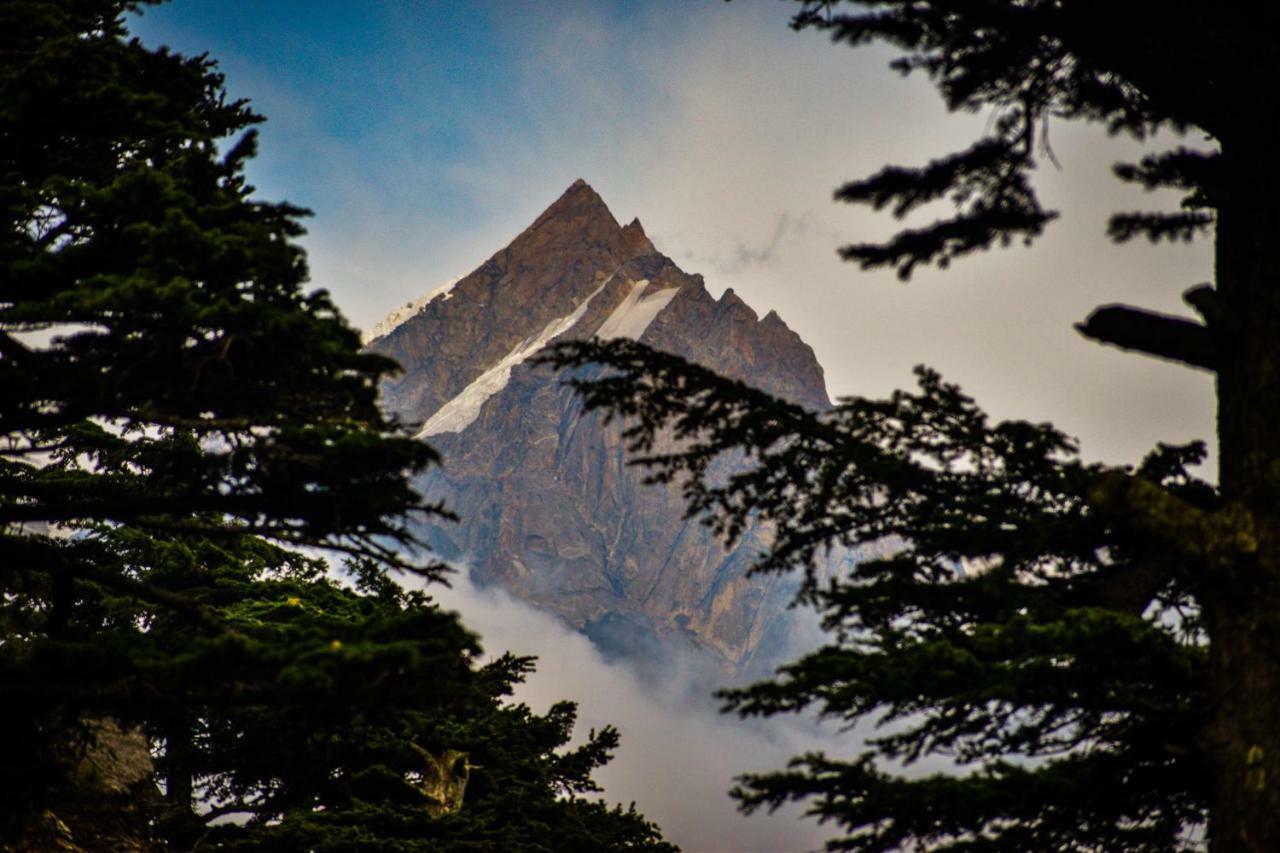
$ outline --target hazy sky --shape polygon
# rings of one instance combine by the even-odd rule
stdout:
[[[905,286],[891,272],[865,273],[835,257],[839,244],[884,236],[897,227],[890,217],[832,202],[833,188],[890,162],[916,165],[965,145],[989,126],[992,115],[948,115],[927,81],[901,78],[887,69],[888,51],[833,46],[819,33],[792,33],[785,24],[795,4],[770,0],[518,2],[180,0],[147,13],[133,28],[146,42],[215,55],[228,75],[229,89],[269,117],[250,177],[264,198],[290,200],[315,210],[306,239],[316,286],[327,288],[354,324],[367,328],[390,310],[475,267],[512,239],[579,176],[591,183],[623,223],[638,215],[657,246],[689,272],[703,273],[714,295],[731,286],[762,315],[772,308],[816,350],[832,394],[882,395],[911,382],[911,366],[926,362],[963,387],[996,416],[1052,421],[1081,440],[1086,457],[1133,462],[1155,442],[1214,437],[1210,375],[1097,346],[1070,328],[1098,304],[1121,301],[1181,314],[1180,292],[1211,277],[1208,244],[1114,247],[1103,236],[1108,212],[1172,204],[1113,181],[1109,168],[1141,150],[1088,127],[1052,125],[1050,142],[1061,168],[1045,163],[1038,176],[1043,198],[1063,216],[1034,247],[989,252],[943,272],[924,270]]]
[[[299,0],[180,0],[148,12],[133,28],[145,41],[218,57],[234,95],[248,97],[269,119],[251,176],[264,198],[286,198],[315,210],[307,239],[315,285],[329,289],[352,321],[363,328],[442,281],[472,270],[524,228],[578,176],[592,184],[622,222],[638,215],[659,248],[689,272],[701,272],[714,293],[731,286],[762,315],[772,307],[816,349],[832,394],[880,395],[911,382],[910,367],[926,362],[961,384],[995,415],[1053,421],[1082,440],[1087,456],[1131,461],[1157,441],[1213,437],[1210,376],[1098,346],[1081,339],[1070,327],[1100,303],[1121,301],[1181,313],[1180,292],[1210,276],[1208,244],[1114,247],[1103,236],[1107,211],[1170,204],[1112,180],[1109,167],[1138,149],[1092,128],[1054,124],[1050,141],[1062,168],[1041,168],[1042,194],[1063,216],[1035,246],[987,253],[942,272],[927,269],[904,286],[889,272],[865,273],[835,258],[836,246],[891,232],[892,218],[830,201],[834,187],[889,162],[916,164],[953,150],[987,128],[991,115],[948,115],[927,82],[891,73],[886,50],[837,47],[815,32],[794,33],[785,26],[794,4],[771,0],[484,3]]]

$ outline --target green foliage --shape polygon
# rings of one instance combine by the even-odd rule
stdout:
[[[829,848],[886,852],[919,844],[950,850],[1179,850],[1187,830],[1205,820],[1206,776],[1203,756],[1189,747],[1205,721],[1207,656],[1194,597],[1198,584],[1189,566],[1155,564],[1150,539],[1095,507],[1092,492],[1107,469],[1079,461],[1073,442],[1047,425],[989,421],[973,402],[929,370],[920,370],[918,392],[897,392],[886,400],[847,399],[830,412],[816,414],[632,341],[562,343],[549,361],[582,371],[572,380],[588,406],[625,419],[627,441],[651,480],[683,482],[690,511],[730,538],[754,520],[776,528],[776,539],[754,571],[804,571],[801,599],[819,609],[831,643],[781,669],[778,679],[723,694],[728,707],[746,716],[812,709],[850,726],[865,719],[880,727],[852,760],[802,755],[786,771],[745,777],[734,792],[747,810],[807,800],[810,813],[845,830]],[[1135,474],[1202,511],[1215,507],[1215,491],[1185,471],[1203,456],[1203,447],[1160,447]],[[752,467],[728,478],[716,477],[714,461],[730,453],[746,453]],[[819,571],[831,555],[856,555],[847,573]],[[683,443],[677,452],[653,455],[656,438],[671,433]],[[912,768],[923,757],[952,766],[944,774]]]
[[[230,850],[436,850],[440,849],[587,850],[670,849],[652,825],[633,812],[613,811],[580,795],[598,790],[589,777],[617,745],[617,732],[609,728],[566,752],[576,718],[572,703],[558,703],[542,716],[506,698],[532,669],[532,660],[505,655],[479,667],[475,662],[479,649],[454,616],[433,606],[423,592],[406,591],[371,564],[353,566],[360,590],[346,589],[326,577],[320,564],[295,561],[252,583],[223,578],[210,590],[238,641],[205,657],[192,655],[192,629],[179,625],[153,630],[166,641],[157,659],[164,663],[143,718],[163,721],[167,709],[188,728],[190,750],[185,756],[203,804],[199,821],[170,829],[175,842],[201,842]],[[422,752],[462,751],[471,767],[464,808],[454,815],[433,816],[419,782],[425,768]],[[230,665],[235,671],[235,694],[208,690],[207,672]],[[238,822],[208,825],[218,815],[237,815]]]
[[[261,120],[242,102],[227,102],[212,60],[179,56],[123,41],[119,13],[138,4],[109,2],[55,4],[10,2],[0,9],[4,64],[0,80],[0,155],[7,173],[0,198],[8,222],[0,241],[0,382],[6,389],[0,421],[8,447],[0,471],[0,525],[38,522],[74,525],[90,518],[155,530],[220,534],[249,530],[285,542],[333,547],[397,561],[390,543],[410,544],[404,509],[423,510],[404,476],[435,461],[431,448],[393,432],[376,407],[377,380],[395,367],[390,361],[358,352],[358,338],[323,292],[304,294],[306,259],[291,239],[302,233],[299,208],[253,200],[241,170],[257,147],[252,125]]]
[[[148,4],[126,0],[0,1],[0,307],[0,619],[1,845],[43,846],[32,826],[65,826],[78,844],[135,849],[560,850],[672,849],[640,814],[593,801],[592,771],[607,761],[619,737],[610,727],[569,749],[575,707],[563,702],[541,716],[509,698],[533,663],[510,655],[482,664],[477,639],[421,591],[407,591],[384,573],[401,569],[423,583],[440,579],[443,567],[419,559],[411,524],[423,516],[448,517],[446,509],[425,504],[409,484],[437,455],[386,419],[376,405],[377,383],[396,365],[359,350],[359,339],[323,292],[304,293],[308,269],[297,239],[306,210],[255,200],[242,172],[256,149],[256,115],[242,101],[228,101],[214,63],[127,41],[121,17]],[[124,792],[92,789],[105,776],[84,760],[97,719],[146,735],[156,773]],[[465,752],[469,786],[461,811],[446,813],[422,789],[426,755]],[[342,583],[299,545],[351,557]]]

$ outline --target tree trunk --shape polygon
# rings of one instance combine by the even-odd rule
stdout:
[[[165,780],[165,803],[162,830],[165,836],[180,847],[189,847],[203,828],[203,824],[194,811],[194,788],[193,784],[195,759],[193,736],[190,724],[183,720],[172,723],[165,732],[164,776]]]
[[[1257,543],[1256,557],[1205,579],[1204,608],[1211,646],[1210,717],[1203,741],[1214,771],[1210,801],[1210,846],[1214,853],[1233,851],[1280,852],[1280,182],[1270,138],[1257,127],[1243,130],[1237,146],[1223,140],[1228,185],[1219,212],[1216,247],[1216,279],[1226,326],[1215,331],[1219,334],[1218,415],[1220,482],[1224,501],[1242,506],[1252,515]]]

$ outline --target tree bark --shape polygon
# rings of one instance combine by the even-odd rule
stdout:
[[[1210,801],[1210,849],[1216,853],[1280,851],[1280,176],[1267,135],[1250,126],[1236,139],[1222,141],[1228,182],[1219,211],[1215,259],[1217,292],[1233,333],[1220,338],[1218,354],[1218,416],[1220,483],[1224,501],[1239,505],[1252,516],[1258,545],[1255,555],[1206,578],[1203,603],[1210,642],[1210,709],[1203,742],[1214,771]]]
[[[194,811],[194,774],[195,755],[191,725],[184,720],[177,720],[169,725],[165,733],[165,749],[163,766],[165,783],[165,803],[163,821],[166,833],[172,840],[193,841],[204,826]]]

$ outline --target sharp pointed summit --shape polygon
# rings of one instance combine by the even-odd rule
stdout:
[[[612,241],[616,240],[621,229],[605,202],[588,183],[579,178],[553,203],[538,217],[522,236],[552,229],[556,231],[590,239]]]
[[[656,249],[646,234],[638,218],[634,218],[629,224],[622,229],[625,247],[635,255],[655,253]]]
[[[532,368],[527,359],[548,343],[563,337],[634,338],[810,408],[828,407],[822,372],[810,348],[771,311],[763,321],[730,290],[718,301],[709,295],[700,276],[687,274],[657,250],[637,219],[622,227],[590,185],[579,179],[508,245],[442,295],[427,299],[414,313],[368,346],[399,361],[405,371],[382,386],[383,405],[441,451],[445,464],[419,484],[427,498],[444,500],[465,521],[423,530],[441,556],[467,564],[476,583],[502,587],[517,597],[552,612],[591,638],[604,653],[643,662],[691,648],[720,678],[765,674],[786,642],[794,582],[746,572],[770,533],[750,529],[737,546],[727,551],[697,520],[685,519],[677,486],[646,486],[623,452],[621,426],[582,412],[581,402],[547,368]]]

